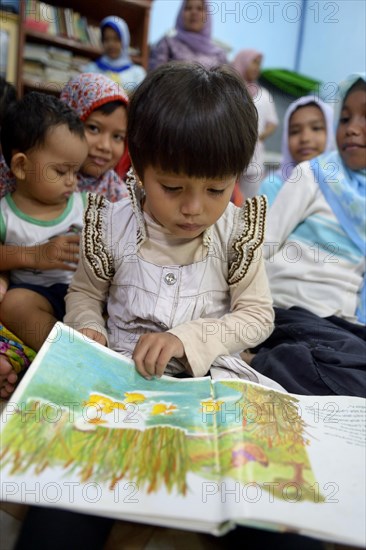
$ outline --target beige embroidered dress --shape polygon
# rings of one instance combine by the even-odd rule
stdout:
[[[238,352],[263,342],[273,330],[273,313],[271,296],[261,254],[261,246],[263,241],[266,204],[264,196],[248,200],[241,210],[230,203],[221,218],[202,235],[191,241],[173,236],[143,212],[137,190],[130,184],[130,198],[111,204],[104,197],[89,195],[86,211],[80,262],[66,298],[67,313],[64,321],[77,329],[88,327],[101,330],[106,337],[110,348],[130,357],[138,339],[143,333],[167,331],[177,336],[184,344],[186,360],[172,359],[165,373],[170,374],[186,371],[194,376],[205,376],[209,371],[216,377],[239,377],[270,385],[272,381],[258,374],[239,358]],[[103,309],[107,302],[107,322],[104,321]]]

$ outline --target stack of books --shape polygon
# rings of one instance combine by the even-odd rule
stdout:
[[[56,47],[52,47],[40,44],[26,43],[24,50],[23,79],[35,82],[46,83],[50,82],[64,85],[69,79],[75,76],[82,71],[84,66],[88,63],[89,58],[80,56],[74,56],[71,51]]]

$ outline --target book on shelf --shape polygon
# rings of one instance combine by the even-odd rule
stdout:
[[[146,380],[138,374],[131,360],[92,341],[61,323],[57,323],[4,409],[1,418],[1,500],[62,508],[126,520],[212,533],[219,535],[238,525],[301,533],[321,539],[359,546],[365,545],[365,400],[357,397],[323,396],[301,396],[273,390],[257,384],[236,379],[214,380],[209,377],[178,379],[164,376],[159,379]]]
[[[47,34],[55,37],[60,36],[97,48],[101,48],[101,40],[99,27],[95,25],[89,24],[87,18],[71,8],[64,8],[52,5],[36,0],[26,0],[24,24],[25,28]]]
[[[23,79],[38,82],[42,82],[46,84],[50,82],[63,85],[70,79],[82,72],[83,68],[90,60],[83,56],[76,56],[69,50],[62,48],[40,44],[26,43],[24,49],[23,75]]]

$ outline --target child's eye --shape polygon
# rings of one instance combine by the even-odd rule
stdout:
[[[226,189],[220,189],[222,190],[216,189],[208,189],[209,193],[213,194],[214,195],[220,195],[224,194],[225,190]]]
[[[323,131],[325,130],[324,126],[315,126],[314,128],[313,126],[313,131]]]
[[[169,193],[175,192],[180,190],[182,188],[180,187],[169,187],[162,184],[162,186],[163,190]]]
[[[57,175],[60,176],[64,176],[66,173],[66,171],[58,170],[60,169],[55,169]]]
[[[349,121],[349,117],[348,116],[344,116],[340,118],[339,123],[342,123],[343,124],[348,122]]]
[[[124,142],[125,138],[125,136],[124,135],[116,134],[114,137],[115,141],[120,142]]]
[[[99,130],[97,126],[93,124],[87,124],[86,127],[86,129],[90,132],[95,134],[98,133]]]

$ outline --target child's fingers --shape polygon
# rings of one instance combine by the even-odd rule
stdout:
[[[87,328],[83,328],[78,331],[83,334],[89,338],[102,345],[105,346],[107,345],[107,341],[103,333],[102,332],[94,329]]]
[[[166,368],[172,356],[171,350],[169,348],[163,347],[165,348],[162,348],[158,358],[155,365],[155,376],[159,377],[159,378],[163,375]]]
[[[13,384],[5,383],[1,389],[0,392],[0,397],[4,399],[8,398],[14,392],[15,388],[15,384]]]
[[[160,377],[164,372],[168,363],[172,357],[182,357],[184,354],[184,349],[180,340],[175,336],[167,332],[165,333],[151,333],[141,336],[136,346],[132,357],[135,362],[138,372],[143,376],[147,378],[154,376]]]
[[[18,376],[13,370],[7,377],[7,381],[8,383],[13,385],[17,382],[18,378]]]
[[[160,352],[160,347],[157,343],[157,339],[151,338],[152,335],[145,335],[141,337],[136,345],[132,358],[135,362],[136,368],[141,375],[149,379],[155,375],[155,364]]]

